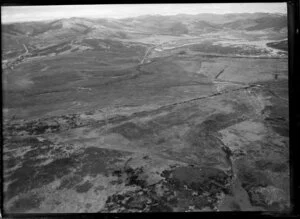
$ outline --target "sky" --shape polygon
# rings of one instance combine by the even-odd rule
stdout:
[[[1,17],[2,23],[49,20],[74,17],[99,18],[119,18],[134,17],[144,15],[158,15],[192,14],[209,13],[223,14],[226,13],[253,13],[257,12],[276,13],[287,13],[286,3],[226,3],[224,4],[217,3],[213,4],[141,4],[97,5],[71,5],[63,6],[65,5],[45,6],[1,6]]]

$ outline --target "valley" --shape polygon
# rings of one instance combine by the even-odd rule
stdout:
[[[6,212],[15,213],[146,212],[270,211],[289,212],[290,206],[288,84],[288,59],[286,15],[259,13],[242,15],[236,14],[215,15],[209,14],[162,16],[144,16],[122,19],[101,19],[71,18],[45,22],[32,22],[2,25],[3,47],[2,57],[3,113],[3,123],[4,207]]]

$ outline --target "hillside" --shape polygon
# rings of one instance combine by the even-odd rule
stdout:
[[[123,19],[97,19],[75,18],[64,19],[48,22],[31,22],[12,24],[4,24],[2,28],[3,33],[9,34],[17,36],[24,35],[34,36],[45,33],[52,30],[60,30],[67,29],[79,32],[87,31],[87,29],[95,29],[107,28],[111,30],[120,31],[129,29],[133,31],[145,31],[150,33],[173,34],[172,30],[176,31],[180,34],[185,34],[191,31],[200,30],[207,27],[212,28],[216,31],[223,29],[224,26],[228,28],[238,29],[259,30],[268,29],[270,28],[279,31],[286,26],[286,16],[282,15],[257,13],[255,14],[234,14],[218,15],[212,14],[190,15],[185,15],[163,16],[159,15],[145,16]],[[250,27],[244,28],[245,24]]]
[[[211,14],[162,16],[160,15],[143,16],[124,19],[102,19],[72,18],[41,22],[32,22],[9,24],[2,24],[3,42],[3,60],[15,58],[24,53],[24,43],[31,53],[36,53],[38,47],[44,49],[67,42],[73,42],[88,38],[106,38],[118,40],[128,40],[149,43],[143,40],[155,35],[175,37],[173,36],[183,37],[187,36],[194,37],[203,37],[209,39],[216,36],[220,36],[218,41],[222,41],[229,37],[254,41],[262,39],[269,40],[268,43],[284,39],[287,35],[286,22],[286,16],[275,14],[257,13],[253,14],[229,14],[221,15]],[[70,44],[69,48],[77,49]],[[160,43],[164,42],[157,38]]]

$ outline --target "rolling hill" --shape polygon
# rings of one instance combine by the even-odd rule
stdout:
[[[10,24],[2,24],[2,33],[14,36],[35,36],[55,30],[58,33],[64,30],[87,34],[89,31],[106,30],[116,31],[115,32],[128,30],[135,31],[144,31],[155,34],[159,33],[164,34],[186,34],[195,30],[200,30],[209,28],[215,31],[221,30],[225,27],[233,29],[246,29],[250,31],[268,29],[272,29],[275,31],[279,31],[286,27],[287,19],[285,15],[258,13],[253,14],[230,14],[220,15],[212,14],[190,15],[177,15],[171,16],[151,15],[122,19],[101,19],[71,18],[45,22],[30,22]]]

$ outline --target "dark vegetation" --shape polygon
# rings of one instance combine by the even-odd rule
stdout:
[[[172,168],[172,170],[165,171],[160,175],[165,178],[165,182],[159,182],[153,185],[147,185],[143,179],[140,179],[141,174],[143,174],[143,168],[138,168],[134,169],[130,168],[125,170],[127,184],[140,187],[140,189],[135,192],[128,192],[121,194],[116,194],[109,197],[106,202],[106,210],[110,211],[124,207],[124,211],[163,212],[171,212],[174,208],[179,207],[179,209],[185,209],[192,204],[201,209],[205,207],[213,208],[213,206],[217,200],[217,194],[222,191],[229,192],[229,188],[225,185],[228,179],[225,173],[217,169],[202,167],[204,168],[184,167],[177,168]],[[157,193],[157,186],[163,188],[163,194]],[[122,171],[115,171],[115,175],[122,176]],[[209,202],[206,196],[209,192]],[[193,195],[195,192],[197,195]]]
[[[113,166],[107,164],[116,162],[120,156],[130,154],[127,152],[122,152],[113,150],[90,147],[77,153],[67,154],[66,149],[72,150],[72,147],[67,147],[66,145],[62,145],[54,150],[52,142],[48,141],[38,141],[35,138],[27,139],[26,138],[14,143],[20,148],[30,146],[31,150],[26,153],[22,159],[13,156],[4,162],[5,172],[7,176],[7,180],[11,182],[5,195],[5,199],[7,200],[20,193],[27,192],[34,188],[39,188],[52,182],[57,179],[60,179],[71,174],[70,177],[64,178],[58,189],[68,188],[72,187],[81,182],[83,177],[88,175],[93,176],[100,174],[107,174]],[[83,192],[91,187],[90,183],[87,182],[76,187],[79,192]],[[14,168],[18,164],[22,165],[11,173],[9,168]],[[42,163],[52,158],[50,157],[54,157],[55,159],[42,166]],[[6,145],[13,146],[12,142],[6,140]],[[48,155],[48,157],[36,158],[41,155],[43,156]]]
[[[25,211],[26,210],[30,210],[36,208],[38,208],[40,204],[44,199],[36,194],[32,194],[32,195],[18,199],[9,210],[10,211],[16,213],[21,213]]]

